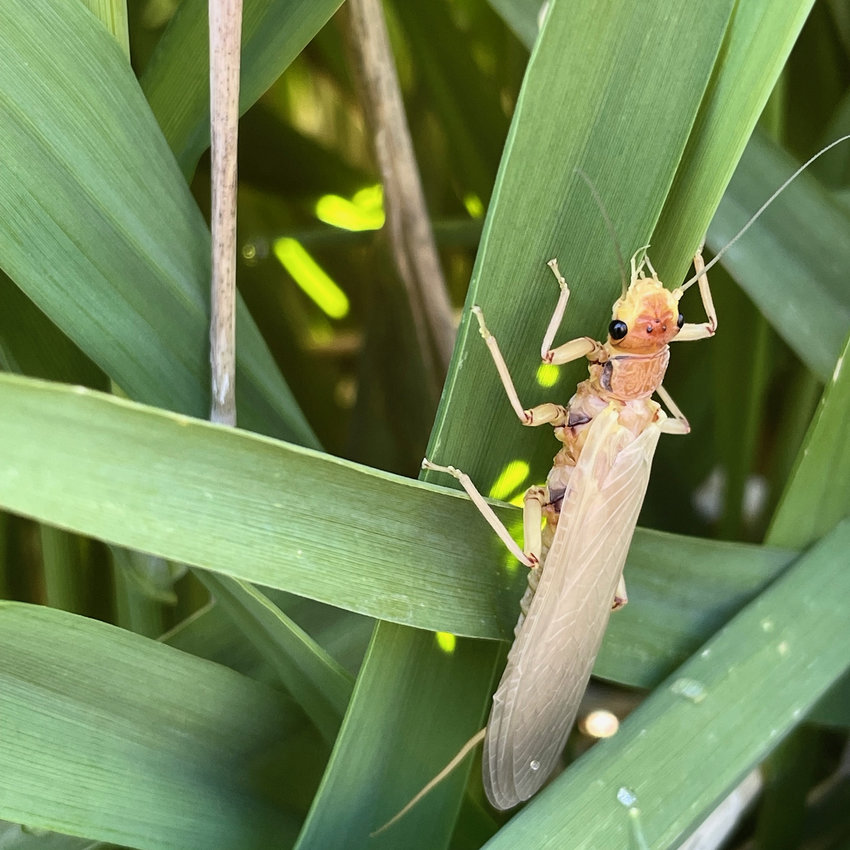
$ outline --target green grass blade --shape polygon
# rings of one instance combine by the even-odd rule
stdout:
[[[850,370],[844,366],[850,354],[850,339],[835,364],[831,380],[825,391],[766,538],[775,545],[800,546],[809,545],[850,514],[850,447],[847,440],[847,423],[850,416]]]
[[[208,325],[209,233],[124,57],[102,26],[77,2],[59,7],[47,0],[0,0],[0,14],[16,26],[0,28],[0,261],[14,282],[99,366],[127,393],[147,402],[202,416],[208,411]],[[315,441],[242,303],[238,313],[240,412],[243,425],[315,445]]]
[[[846,436],[846,423],[850,414],[850,377],[844,366],[850,350],[849,339],[835,365],[831,380],[826,388],[767,534],[769,543],[799,546],[809,545],[850,514],[850,464]],[[816,716],[828,725],[850,726],[850,710],[846,696],[850,689],[850,678],[836,689]]]
[[[46,603],[52,607],[75,613],[86,613],[88,583],[92,578],[91,570],[86,569],[81,553],[80,540],[77,536],[43,524],[39,529],[43,563]]]
[[[525,578],[465,496],[234,429],[224,428],[93,392],[9,376],[0,376],[0,507],[132,549],[313,598],[340,607],[408,625],[481,637],[506,639],[511,635]],[[635,684],[651,684],[773,578],[789,560],[787,552],[642,532],[637,537],[628,568],[631,591],[640,601],[613,619],[603,674]],[[501,513],[512,526],[520,524],[517,508],[502,508]],[[328,506],[344,506],[347,526],[341,535],[338,513]]]
[[[46,379],[79,384],[103,390],[109,389],[109,382],[103,372],[94,365],[27,297],[5,274],[0,273],[0,303],[4,304],[0,315],[0,356],[4,370]]]
[[[697,240],[705,233],[760,115],[777,81],[794,43],[813,4],[813,0],[789,0],[782,3],[738,3],[732,16],[723,49],[718,59],[714,74],[664,209],[652,238],[656,266],[673,281],[680,281],[687,268]]]
[[[154,639],[167,630],[166,605],[175,603],[176,599],[173,589],[174,577],[170,564],[159,558],[118,546],[112,546],[113,581],[115,589],[116,624],[126,629]]]
[[[490,0],[490,3],[526,47],[531,50],[538,34],[538,16],[542,8],[536,0]]]
[[[39,829],[33,829],[16,824],[4,822],[0,822],[0,846],[5,850],[111,850],[112,845],[109,846],[83,838],[79,838]]]
[[[216,600],[275,671],[283,684],[328,741],[332,742],[336,736],[352,691],[353,680],[306,632],[299,627],[258,590],[247,583],[225,576],[199,572],[198,576]]]
[[[191,175],[200,155],[209,145],[208,25],[206,0],[183,0],[143,74],[141,84],[159,124],[185,175]],[[303,49],[341,4],[341,0],[246,0],[243,7],[242,58],[240,89],[240,113],[244,111],[260,97]]]
[[[846,238],[850,216],[831,198],[812,174],[802,174],[726,255],[723,263],[798,357],[824,382],[829,379],[850,327],[850,293],[847,288],[845,271],[850,265],[850,247]],[[760,132],[751,139],[708,232],[708,243],[715,252],[731,240],[757,209],[799,165]]]
[[[370,839],[370,835],[403,807],[420,788],[419,771],[410,770],[409,758],[420,758],[420,748],[430,752],[432,762],[439,767],[448,762],[466,741],[469,727],[477,728],[483,721],[478,693],[490,686],[493,672],[492,649],[480,641],[460,640],[451,654],[438,649],[434,634],[380,622],[358,681],[350,708],[308,819],[296,845],[297,850],[322,847],[326,850],[347,850],[362,846],[385,848],[440,847],[448,840],[460,802],[456,785],[463,786],[465,771],[459,771],[428,796],[428,804],[413,810],[397,827]],[[418,667],[417,660],[432,647],[435,651],[433,663]],[[443,721],[437,730],[428,727],[436,704]]]
[[[140,848],[265,848],[292,837],[293,823],[268,797],[269,791],[258,774],[263,754],[280,744],[287,730],[286,701],[269,689],[231,671],[105,624],[45,608],[0,602],[0,712],[6,732],[0,740],[0,818]]]
[[[620,289],[620,274],[609,231],[588,188],[574,170],[579,167],[590,177],[604,203],[626,258],[649,241],[683,153],[724,32],[730,5],[710,4],[699,11],[693,5],[670,16],[663,4],[623,8],[618,15],[600,16],[594,3],[553,7],[545,33],[533,54],[506,148],[467,301],[480,304],[508,362],[524,405],[567,396],[586,370],[580,363],[563,369],[560,388],[543,390],[535,382],[542,336],[557,297],[557,285],[545,262],[556,256],[571,288],[570,306],[557,340],[602,333]],[[457,364],[446,385],[430,451],[436,462],[450,462],[470,473],[485,492],[510,460],[533,458],[529,483],[540,479],[551,462],[553,441],[532,430],[522,433],[508,405],[474,321],[467,314],[459,332]],[[645,55],[619,50],[623,32],[652,31]],[[687,30],[701,49],[681,56],[679,37]],[[509,456],[492,450],[492,446],[512,446]],[[668,68],[676,65],[674,90]],[[586,54],[586,45],[593,43],[593,57]]]
[[[850,620],[834,600],[850,594],[850,572],[845,568],[850,526],[846,522],[833,532],[715,636],[627,719],[616,738],[601,743],[546,789],[485,846],[494,850],[524,846],[544,848],[652,847],[657,850],[678,845],[753,766],[759,763],[804,717],[815,701],[848,667],[847,643],[850,638]],[[623,788],[636,796],[634,813],[617,798]]]
[[[127,7],[126,0],[81,0],[86,7],[99,19],[116,40],[129,61],[130,54]]]

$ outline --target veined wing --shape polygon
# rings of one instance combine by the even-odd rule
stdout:
[[[646,490],[652,459],[660,432],[660,419],[652,423],[636,437],[619,423],[617,412],[611,405],[594,418],[572,477],[538,586],[525,619],[508,656],[508,664],[493,700],[483,752],[483,779],[487,796],[496,808],[507,809],[532,796],[549,776],[565,744],[604,634],[615,593]]]

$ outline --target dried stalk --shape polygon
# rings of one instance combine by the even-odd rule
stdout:
[[[352,51],[361,88],[361,97],[368,124],[372,131],[377,161],[382,177],[390,245],[398,272],[406,287],[417,335],[424,361],[437,385],[441,384],[448,367],[454,343],[455,330],[450,301],[441,269],[414,154],[380,0],[348,0]]]
[[[210,344],[212,399],[210,421],[230,425],[236,425],[235,371],[236,367],[235,318],[237,151],[237,131],[239,112],[239,85],[242,7],[242,0],[209,0],[210,44],[210,80],[212,203],[211,223],[212,237],[212,267]]]

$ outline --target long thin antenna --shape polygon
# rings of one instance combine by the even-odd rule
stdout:
[[[621,275],[622,291],[624,297],[628,287],[625,264],[622,253],[613,225],[606,208],[598,191],[588,175],[581,169],[577,167],[573,170],[585,181],[597,205],[604,220],[616,252]]]
[[[700,272],[688,280],[679,288],[682,292],[694,283],[719,261],[722,257],[744,234],[773,202],[787,187],[792,182],[804,171],[821,156],[839,144],[850,139],[850,134],[838,138],[815,154],[801,166],[779,186],[748,221],[735,237],[730,240]]]
[[[401,810],[382,826],[370,833],[370,837],[374,837],[380,834],[397,822],[437,785],[441,782],[459,765],[472,749],[484,740],[486,728],[478,732],[464,744],[461,749],[446,766],[415,795]]]

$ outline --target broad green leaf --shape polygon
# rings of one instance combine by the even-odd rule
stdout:
[[[835,365],[831,380],[827,386],[768,532],[767,539],[771,544],[801,546],[809,545],[850,514],[850,460],[846,437],[846,423],[850,414],[850,379],[845,363],[850,353],[849,339]],[[850,689],[850,679],[845,678],[827,698],[815,717],[830,725],[850,725],[850,713],[846,696]]]
[[[830,377],[850,326],[850,293],[846,280],[846,270],[850,265],[850,246],[846,237],[850,229],[850,217],[827,193],[812,174],[802,174],[725,255],[723,263],[799,358],[824,381]],[[749,218],[799,165],[762,134],[756,132],[751,139],[708,232],[708,243],[715,253],[738,233]]]
[[[467,302],[480,304],[499,340],[525,405],[542,401],[540,389],[531,390],[540,341],[557,297],[557,287],[545,263],[556,255],[574,293],[560,339],[601,332],[619,288],[619,275],[607,228],[585,183],[574,171],[578,166],[588,174],[609,210],[615,231],[630,253],[645,244],[660,213],[690,132],[727,24],[732,3],[698,3],[675,7],[659,2],[606,6],[602,15],[596,2],[553,2],[544,29],[532,53],[496,183]],[[541,447],[531,480],[539,480],[554,441],[538,435],[522,437],[489,358],[467,310],[429,449],[433,461],[458,465],[473,476],[485,493],[510,460],[532,458],[535,439]],[[374,710],[382,695],[401,679],[436,680],[442,663],[437,647],[423,640],[405,642],[412,650],[404,672],[392,663],[397,629],[378,629],[322,787],[309,817],[310,830],[299,843],[300,849],[339,846],[342,832],[350,849],[367,842],[371,811],[352,808],[344,779],[344,753],[366,773],[391,779],[399,768],[386,765],[386,752],[371,754],[357,739],[375,739],[389,718]],[[476,671],[460,666],[440,677],[440,690],[395,705],[391,728],[382,737],[397,763],[407,762],[415,786],[425,784],[446,762],[432,744],[446,729],[455,742],[473,734],[485,708],[486,694],[482,686],[462,713],[446,711],[440,697],[453,684],[459,690]],[[434,817],[440,829],[424,833],[420,825],[432,806],[444,809],[446,794],[459,796],[465,776],[449,776],[438,800],[425,800],[414,821],[398,823],[394,846],[438,848],[446,845],[451,825]],[[417,724],[414,741],[396,731]],[[573,385],[579,369],[565,370],[566,385]],[[387,783],[383,795],[396,800],[396,788]],[[567,396],[570,391],[550,392],[546,400]],[[627,39],[632,33],[651,33],[651,37]],[[410,725],[400,721],[399,713],[410,717]],[[466,534],[475,534],[473,520]]]
[[[651,847],[657,849],[677,847],[723,797],[799,723],[817,699],[850,665],[846,649],[850,636],[850,619],[835,601],[850,593],[850,572],[846,568],[846,551],[850,541],[850,525],[844,523],[801,559],[788,572],[728,624],[631,714],[614,738],[600,743],[542,792],[485,846],[493,850],[529,846],[541,848]]]
[[[589,188],[575,171],[578,167],[591,179],[606,208],[626,258],[647,242],[670,189],[726,26],[728,10],[715,3],[704,15],[693,6],[673,17],[653,3],[639,10],[629,7],[601,18],[595,5],[553,4],[544,35],[533,53],[508,141],[466,303],[481,305],[511,370],[522,402],[527,405],[568,396],[587,370],[581,363],[563,369],[559,389],[543,390],[536,382],[540,342],[557,298],[557,285],[545,261],[556,256],[573,293],[558,340],[601,335],[620,290],[620,273],[610,234]],[[511,460],[535,458],[529,483],[540,478],[551,463],[555,442],[539,432],[519,429],[474,322],[467,312],[460,330],[454,368],[446,384],[430,453],[435,461],[452,463],[472,474],[484,492]],[[622,32],[652,30],[646,55],[619,50]],[[691,29],[702,50],[680,56],[677,28]],[[677,68],[676,89],[671,91],[664,50]],[[509,457],[492,450],[493,445],[514,447]],[[648,112],[657,118],[646,127],[642,117]],[[641,132],[623,132],[619,129],[639,125]],[[665,20],[654,23],[653,10]],[[584,52],[593,43],[593,57]]]
[[[208,25],[206,0],[184,0],[178,8],[148,65],[141,80],[142,87],[165,137],[186,176],[191,175],[200,155],[209,145]],[[341,0],[246,0],[243,9],[242,54],[240,89],[240,111],[244,111],[260,97],[303,49],[341,4]]]
[[[58,6],[45,0],[0,0],[0,16],[16,23],[0,31],[0,266],[37,306],[128,394],[147,402],[198,415],[208,412],[208,325],[209,233],[120,48],[102,26],[79,2]],[[245,308],[240,304],[237,321],[240,350],[238,374],[241,422],[248,427],[316,444]]]
[[[226,669],[108,625],[55,610],[0,601],[0,710],[4,732],[0,740],[0,818],[36,827],[143,848],[264,848],[291,839],[295,825],[291,817],[271,801],[272,788],[261,778],[264,758],[282,743],[288,727],[286,700],[266,687]]]
[[[723,194],[810,10],[814,0],[787,0],[781,3],[738,3],[732,16],[723,49],[719,55],[713,77],[668,198],[652,238],[655,262],[664,279],[679,282],[687,269],[692,253],[707,230]],[[648,115],[648,120],[655,121],[658,116]]]
[[[406,625],[479,637],[509,639],[525,578],[465,496],[245,432],[190,419],[90,391],[0,375],[0,507],[113,543]],[[651,685],[783,569],[790,555],[779,551],[641,531],[627,569],[630,592],[638,601],[612,620],[609,648],[604,654],[600,674],[632,684]],[[501,513],[514,528],[519,524],[519,510],[505,507]],[[345,534],[340,534],[340,510],[345,514]]]

